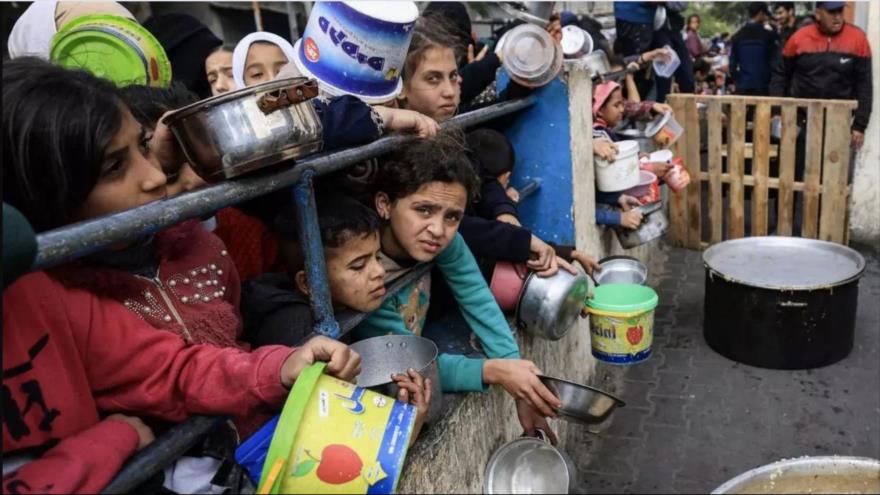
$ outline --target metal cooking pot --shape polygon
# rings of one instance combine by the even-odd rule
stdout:
[[[625,129],[617,132],[623,136],[625,136],[627,140],[634,140],[638,142],[640,152],[645,153],[651,153],[657,148],[651,136],[650,138],[643,129]]]
[[[804,238],[772,236],[735,239],[713,245],[703,253],[703,261],[706,269],[703,332],[707,343],[717,352],[733,360],[755,366],[778,369],[807,369],[832,364],[846,357],[853,348],[858,294],[858,281],[865,269],[865,259],[856,251],[840,244]]]
[[[806,457],[784,460],[762,466],[743,473],[728,481],[711,492],[713,494],[762,493],[880,493],[880,460],[865,457],[843,456],[824,456]],[[787,483],[799,479],[808,480],[801,485],[810,491],[792,491],[796,488]],[[841,477],[845,477],[852,486],[840,487],[839,491],[834,490],[835,482],[839,482]]]
[[[658,238],[665,234],[669,227],[668,219],[662,209],[662,202],[658,201],[657,202],[640,206],[643,216],[642,224],[635,230],[626,229],[622,227],[615,227],[615,231],[622,247],[628,249],[636,247]]]
[[[494,452],[485,468],[483,484],[483,493],[488,494],[546,494],[569,493],[577,487],[577,471],[571,459],[561,450],[551,445],[545,433],[538,428],[539,438],[521,437],[507,443]]]
[[[605,74],[611,72],[609,62],[607,56],[603,50],[595,50],[590,53],[578,59],[578,63],[583,65],[590,70],[591,76],[595,76]]]
[[[617,407],[625,407],[625,402],[605,392],[595,388],[552,377],[539,375],[539,378],[545,386],[559,398],[562,404],[556,411],[561,419],[585,425],[592,425],[604,422]]]
[[[431,392],[432,398],[426,420],[429,424],[439,419],[442,408],[442,394],[437,365],[438,347],[430,340],[416,335],[388,335],[369,338],[353,343],[350,347],[362,357],[361,372],[357,378],[356,385],[396,398],[399,388],[391,378],[391,374],[405,374],[407,369],[412,368],[419,372],[423,378],[431,379]]]
[[[563,65],[563,55],[561,47],[550,36],[545,29],[537,27],[531,24],[522,24],[507,32],[501,48],[504,69],[514,81],[524,86],[532,88],[540,87],[549,83],[556,78]]]
[[[547,26],[555,5],[555,1],[540,2],[526,2],[504,1],[498,5],[510,15],[516,18],[543,28]]]
[[[315,81],[302,78],[288,78],[257,85],[203,100],[176,111],[163,119],[173,132],[195,172],[206,181],[213,182],[234,177],[287,160],[319,151],[322,145],[322,128],[317,114],[308,100],[318,95],[318,86]]]
[[[596,271],[593,276],[596,285],[613,284],[631,284],[644,285],[647,279],[648,272],[646,265],[634,257],[626,256],[612,256],[601,259],[598,263],[600,270]]]
[[[550,340],[559,340],[564,336],[577,320],[592,289],[592,280],[577,266],[578,275],[573,275],[561,268],[553,277],[538,277],[534,272],[529,275],[518,304],[516,318],[518,326],[536,336]]]

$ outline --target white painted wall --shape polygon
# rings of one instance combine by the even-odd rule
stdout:
[[[856,157],[852,188],[850,224],[851,236],[853,240],[877,245],[880,241],[880,0],[856,3],[856,23],[866,32],[872,49],[873,96],[872,116],[865,137],[865,144]],[[867,24],[862,24],[864,18]]]

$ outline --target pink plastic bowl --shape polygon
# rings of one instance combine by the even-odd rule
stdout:
[[[640,176],[638,185],[624,191],[623,194],[624,194],[638,198],[646,195],[650,193],[651,184],[655,182],[657,179],[656,175],[651,172],[643,170],[640,170]]]
[[[515,310],[524,287],[525,281],[528,275],[529,271],[525,264],[515,264],[504,261],[500,261],[496,263],[490,283],[490,289],[500,308],[504,311],[511,311]]]

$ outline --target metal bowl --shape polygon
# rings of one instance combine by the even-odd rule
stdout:
[[[739,475],[723,484],[710,493],[714,494],[766,493],[880,493],[880,460],[863,457],[839,456],[824,456],[806,457],[784,460],[756,468]],[[805,490],[799,491],[798,486],[802,486]]]
[[[516,320],[519,326],[531,334],[549,340],[557,340],[562,338],[576,322],[583,309],[591,288],[591,279],[578,267],[578,274],[574,275],[561,269],[553,277],[538,277],[534,272],[529,275],[517,306]]]
[[[551,445],[545,438],[521,437],[505,444],[493,453],[485,469],[483,483],[483,493],[488,494],[549,494],[568,493],[577,486],[576,470],[570,459],[560,450]]]
[[[627,256],[610,256],[599,261],[600,270],[594,273],[593,277],[597,285],[612,284],[631,284],[644,285],[647,279],[648,273],[647,268],[644,263],[633,257]]]
[[[362,359],[361,372],[356,379],[356,385],[396,398],[399,389],[391,378],[391,374],[405,374],[407,369],[412,368],[419,372],[423,378],[431,379],[431,393],[432,397],[426,422],[432,422],[439,418],[442,407],[442,395],[437,365],[438,349],[432,340],[414,335],[387,335],[370,338],[350,344],[351,349],[358,353]]]
[[[625,402],[605,392],[595,388],[552,377],[539,375],[539,380],[561,400],[562,404],[556,411],[560,418],[573,422],[585,425],[592,425],[604,422],[617,407],[625,407]]]
[[[206,181],[213,182],[234,177],[287,160],[320,151],[322,143],[322,127],[316,111],[307,100],[319,94],[316,81],[303,78],[291,78],[268,82],[203,100],[176,111],[163,119],[175,136],[195,172]]]

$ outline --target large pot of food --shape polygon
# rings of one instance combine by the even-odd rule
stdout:
[[[318,95],[318,87],[316,81],[303,78],[288,78],[257,85],[203,100],[178,110],[162,119],[171,129],[196,173],[205,180],[211,182],[226,179],[318,151],[322,144],[322,129],[318,115],[308,100]]]
[[[733,360],[755,366],[779,369],[805,369],[828,365],[845,358],[853,348],[858,289],[858,281],[865,269],[865,260],[857,251],[842,245],[813,239],[774,236],[736,239],[716,244],[705,251],[703,257],[705,267],[704,336],[708,344],[717,352]]]
[[[826,456],[806,457],[784,460],[750,470],[732,479],[715,489],[711,494],[803,494],[812,493],[835,494],[880,494],[880,460],[862,457]]]
[[[391,378],[391,374],[405,374],[410,367],[420,373],[423,378],[431,379],[431,405],[425,422],[433,422],[439,419],[442,409],[441,386],[437,367],[438,349],[432,340],[414,335],[387,335],[370,338],[351,344],[351,349],[358,353],[362,359],[361,371],[356,380],[356,385],[396,398],[399,389]]]

